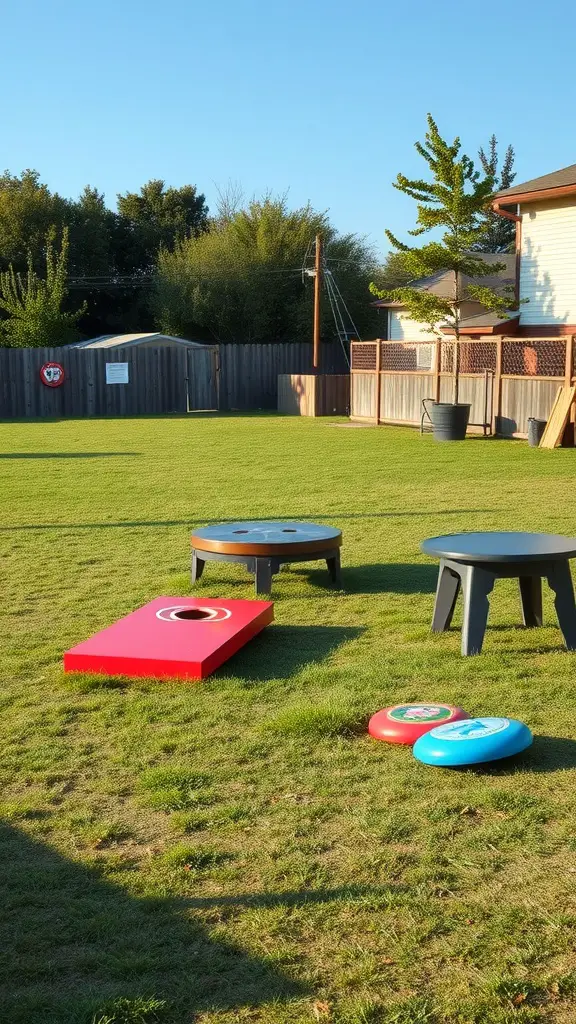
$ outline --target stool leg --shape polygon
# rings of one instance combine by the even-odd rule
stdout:
[[[493,573],[475,566],[463,566],[462,583],[464,594],[464,614],[461,651],[464,656],[481,653],[486,628],[489,609],[489,603],[488,596],[493,588],[496,577]]]
[[[527,627],[541,627],[543,624],[542,601],[542,591],[541,578],[538,576],[521,576],[519,579],[519,584],[521,600],[523,625]]]
[[[551,564],[547,576],[548,582],[555,595],[554,602],[559,624],[568,650],[576,650],[576,607],[571,574],[568,561],[562,561]]]
[[[196,550],[192,550],[191,578],[191,583],[193,586],[195,582],[201,578],[205,565],[205,561],[198,556]]]
[[[273,567],[271,559],[261,558],[255,558],[255,587],[256,593],[270,594],[272,589],[272,571]]]
[[[432,623],[432,632],[438,632],[445,631],[450,627],[461,582],[460,577],[448,567],[447,567],[442,559],[440,565]]]
[[[341,567],[340,552],[338,549],[333,556],[326,560],[327,567],[329,572],[331,581],[341,587]]]

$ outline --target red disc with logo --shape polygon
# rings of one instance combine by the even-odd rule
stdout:
[[[64,382],[65,376],[64,368],[60,363],[54,362],[48,362],[43,364],[39,372],[42,383],[49,387],[58,387]]]
[[[373,715],[369,722],[368,729],[371,736],[377,739],[392,743],[405,744],[412,744],[421,736],[435,727],[462,719],[469,719],[469,714],[461,708],[444,704],[424,703],[420,704],[403,704],[386,708]]]

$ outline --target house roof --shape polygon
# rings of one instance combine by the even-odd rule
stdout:
[[[488,264],[505,264],[504,269],[482,278],[473,278],[462,275],[460,279],[460,297],[464,296],[467,287],[472,284],[480,284],[495,290],[500,290],[505,287],[513,287],[515,283],[516,263],[515,254],[481,253],[481,259]],[[454,298],[455,276],[453,271],[441,271],[434,275],[409,283],[409,286],[422,291],[426,291],[443,298]],[[402,308],[402,303],[383,300],[378,300],[372,304],[376,307]]]
[[[503,200],[510,198],[511,202],[516,202],[520,196],[524,197],[529,195],[536,199],[538,193],[549,192],[559,195],[566,194],[566,190],[576,191],[576,163],[564,168],[513,186],[494,195],[494,201],[500,205],[504,205]]]
[[[459,322],[460,333],[477,335],[502,334],[514,334],[516,331],[520,314],[517,312],[510,312],[508,317],[504,318],[494,313],[485,312],[472,317],[464,318]],[[453,334],[454,330],[447,326],[442,328],[443,332]]]
[[[164,341],[168,340],[189,347],[212,347],[202,342],[196,342],[161,333],[150,333],[141,333],[110,335],[105,335],[72,344],[71,348],[83,348],[110,349],[120,347],[134,347],[144,342],[150,342],[155,340]]]

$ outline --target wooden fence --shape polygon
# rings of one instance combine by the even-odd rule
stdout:
[[[313,353],[310,342],[263,344],[237,344],[223,345],[219,347],[220,369],[220,410],[232,410],[277,409],[278,396],[278,378],[280,374],[311,373]],[[341,346],[337,344],[323,344],[321,356],[321,366],[324,373],[349,373],[349,368]]]
[[[312,345],[306,343],[228,344],[198,350],[180,346],[156,348],[99,349],[51,348],[27,349],[0,349],[0,418],[114,416],[158,415],[199,410],[237,410],[276,409],[278,374],[310,372],[312,361]],[[347,365],[340,346],[324,345],[322,366],[329,372],[347,371]],[[47,386],[40,378],[40,367],[49,362],[59,363],[64,369],[64,382],[58,387]],[[127,364],[119,382],[112,382],[111,364]]]
[[[290,415],[319,416],[348,415],[350,406],[350,374],[334,374],[320,373],[318,374],[283,374],[278,376],[278,411]]]
[[[470,429],[514,437],[526,437],[528,417],[547,420],[559,386],[574,381],[574,337],[568,336],[560,338],[484,338],[460,342],[459,401],[471,404]],[[353,342],[351,348],[351,419],[360,421],[419,425],[423,414],[422,400],[451,401],[454,372],[454,340],[408,341],[401,342],[378,340],[370,342]]]

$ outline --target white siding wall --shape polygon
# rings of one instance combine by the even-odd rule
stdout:
[[[522,246],[520,276],[520,296],[530,301],[521,307],[520,324],[544,324],[561,323],[576,324],[576,200],[566,199],[522,206]]]
[[[400,341],[404,340],[411,341],[421,340],[433,343],[436,337],[422,324],[409,318],[403,314],[401,310],[393,310],[392,308],[389,312],[389,340]]]

